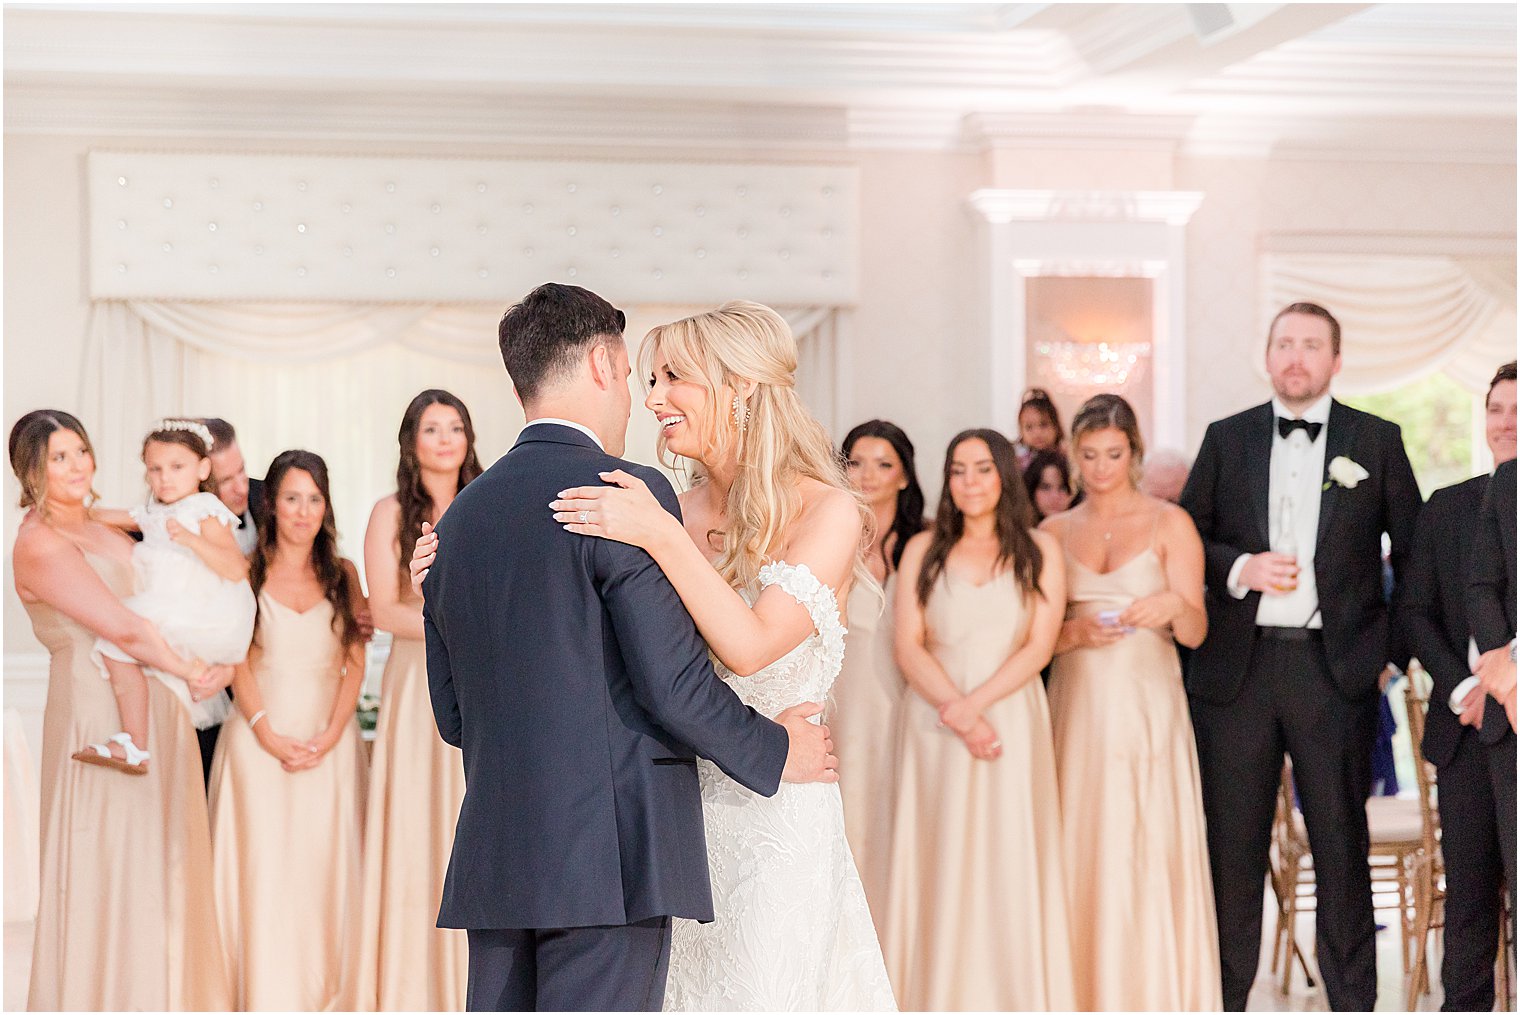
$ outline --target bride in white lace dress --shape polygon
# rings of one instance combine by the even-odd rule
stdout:
[[[867,511],[848,487],[826,432],[807,413],[795,391],[796,345],[788,327],[775,312],[756,303],[734,302],[712,311],[653,329],[639,355],[652,389],[645,403],[661,422],[661,451],[695,463],[696,483],[681,499],[684,523],[667,514],[637,479],[622,472],[605,474],[611,486],[564,491],[551,507],[570,531],[633,543],[646,549],[670,579],[718,661],[717,671],[747,703],[769,717],[800,701],[823,702],[840,670],[845,647],[841,607],[853,581],[871,581],[861,556]],[[768,799],[735,784],[707,761],[698,761],[716,920],[709,924],[675,920],[665,1010],[896,1010],[880,947],[845,833],[840,793],[835,783],[785,784]]]

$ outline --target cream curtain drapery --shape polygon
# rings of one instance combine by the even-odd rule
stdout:
[[[1468,390],[1483,392],[1498,365],[1515,358],[1516,328],[1515,260],[1441,257],[1382,257],[1359,255],[1270,255],[1264,259],[1263,314],[1267,321],[1283,306],[1296,301],[1314,301],[1332,310],[1342,325],[1342,368],[1336,388],[1352,395],[1398,388],[1440,368]]]
[[[251,475],[260,476],[275,453],[299,446],[322,454],[331,468],[334,505],[345,550],[357,561],[370,506],[394,487],[397,429],[404,406],[421,389],[438,386],[454,392],[469,406],[483,463],[488,464],[507,451],[524,421],[501,363],[496,340],[500,304],[298,304],[103,300],[93,303],[83,367],[80,413],[97,448],[97,489],[109,504],[133,504],[144,495],[139,461],[142,435],[153,420],[171,414],[223,416],[235,425]],[[835,307],[781,308],[800,344],[799,391],[826,427],[833,431],[834,354],[838,325]],[[630,379],[634,401],[627,456],[654,465],[656,427],[642,406],[644,383],[637,375]],[[705,308],[682,305],[650,305],[630,308],[626,333],[633,352],[650,327]]]

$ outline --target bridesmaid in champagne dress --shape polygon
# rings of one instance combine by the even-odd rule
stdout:
[[[1087,499],[1082,505],[1048,520],[1043,527],[1061,540],[1068,564],[1068,604],[1049,687],[1065,826],[1078,1009],[1086,1010],[1219,1010],[1222,1005],[1216,924],[1194,737],[1174,641],[1196,648],[1208,629],[1203,602],[1203,547],[1191,520],[1182,509],[1138,492],[1137,485],[1143,446],[1132,408],[1117,395],[1098,395],[1084,405],[1073,422],[1075,462]]]
[[[933,529],[908,540],[896,589],[896,653],[912,693],[905,695],[886,940],[888,967],[903,1010],[1060,1010],[1074,1007],[1059,799],[1048,709],[1040,672],[1050,659],[1066,598],[1060,546],[1046,534],[1030,531],[1032,513],[1011,444],[994,430],[971,430],[954,437],[947,453],[943,493]]]
[[[226,722],[213,761],[210,799],[217,905],[233,974],[237,1010],[327,1011],[342,1007],[357,956],[365,770],[355,708],[364,666],[364,645],[355,614],[364,603],[354,565],[339,556],[324,462],[309,451],[286,451],[274,459],[266,479],[269,491],[250,574],[259,609],[254,646],[234,681],[235,703],[244,718]]]
[[[442,741],[436,727],[429,696],[421,604],[401,570],[401,561],[410,559],[422,522],[436,523],[459,490],[481,473],[470,416],[462,402],[447,391],[430,388],[415,397],[405,411],[398,436],[400,448],[396,493],[380,500],[373,510],[364,545],[370,605],[376,627],[392,633],[390,655],[383,674],[367,811],[360,949],[351,1008],[361,1011],[413,1010],[461,1011],[466,999],[468,948],[465,932],[435,927],[464,786],[462,753]]]
[[[28,1004],[30,1010],[226,1010],[233,1002],[214,910],[211,857],[195,732],[185,708],[163,682],[148,679],[149,754],[145,772],[137,775],[69,759],[80,744],[102,742],[122,726],[111,685],[89,657],[97,637],[106,637],[141,661],[168,673],[192,677],[198,669],[172,651],[149,622],[120,603],[133,592],[132,544],[122,533],[89,517],[94,452],[80,423],[66,412],[44,410],[26,415],[11,434],[11,461],[23,491],[21,506],[34,508],[22,520],[14,549],[15,587],[51,660],[44,723],[41,771],[41,878]],[[231,671],[222,666],[220,686],[191,683],[201,698],[220,691]]]
[[[843,667],[832,691],[827,717],[841,765],[840,787],[843,799],[846,833],[879,935],[884,934],[893,808],[896,794],[897,724],[904,683],[894,658],[890,605],[897,570],[908,539],[923,529],[924,496],[916,475],[913,446],[903,431],[890,422],[873,419],[852,429],[841,446],[849,480],[873,512],[876,524],[866,563],[882,591],[856,581],[848,594],[846,648]]]

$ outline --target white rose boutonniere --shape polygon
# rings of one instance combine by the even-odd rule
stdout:
[[[1324,485],[1323,489],[1328,489],[1332,481],[1338,485],[1348,489],[1353,489],[1363,480],[1369,478],[1369,473],[1361,466],[1348,457],[1344,456],[1337,456],[1329,463],[1327,471],[1330,478]]]

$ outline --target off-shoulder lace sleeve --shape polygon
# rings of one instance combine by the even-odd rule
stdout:
[[[812,573],[807,565],[776,561],[762,567],[758,575],[761,589],[776,585],[807,609],[819,636],[824,653],[824,670],[836,673],[844,658],[846,629],[840,617],[837,600],[833,590]]]

